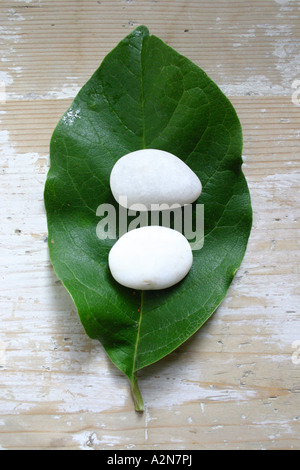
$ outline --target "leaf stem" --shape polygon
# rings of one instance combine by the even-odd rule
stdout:
[[[144,410],[144,406],[142,396],[138,386],[137,378],[137,374],[135,369],[136,365],[137,353],[140,334],[140,330],[141,326],[143,312],[144,292],[145,291],[141,291],[141,303],[139,311],[140,316],[139,317],[137,335],[134,354],[133,363],[132,373],[130,379],[131,387],[134,400],[136,408],[136,411],[142,411]]]
[[[142,396],[138,385],[136,372],[131,380],[131,388],[135,405],[136,411],[144,411],[144,405]]]

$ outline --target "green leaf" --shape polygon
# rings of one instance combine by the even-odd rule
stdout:
[[[131,383],[137,409],[144,409],[137,383],[137,371],[169,354],[198,330],[216,309],[223,299],[244,255],[251,227],[252,213],[248,187],[241,169],[242,137],[241,126],[233,106],[216,85],[200,68],[149,33],[147,27],[141,26],[124,39],[105,58],[99,68],[81,90],[58,124],[53,134],[50,147],[51,164],[45,187],[45,202],[48,224],[50,257],[57,275],[72,296],[84,327],[88,335],[99,340],[116,366],[127,375]],[[112,204],[118,209],[109,187],[110,173],[115,162],[123,155],[142,148],[157,148],[173,153],[184,161],[199,176],[204,190],[197,202],[205,206],[205,235],[203,249],[194,252],[193,266],[187,277],[174,287],[160,291],[135,292],[116,283],[108,270],[108,254],[115,240],[99,240],[96,234],[96,227],[99,221],[95,211],[100,204]]]

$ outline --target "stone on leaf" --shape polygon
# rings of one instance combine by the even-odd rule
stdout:
[[[151,290],[162,289],[170,287],[182,280],[188,273],[191,268],[193,260],[192,250],[188,241],[180,232],[172,229],[160,226],[146,226],[129,231],[123,235],[115,244],[110,251],[108,260],[111,273],[115,280],[124,286],[138,290]]]
[[[137,204],[140,206],[135,210],[162,210],[152,206],[166,204],[169,206],[176,204],[182,206],[193,202],[198,199],[202,189],[201,182],[195,173],[180,159],[171,153],[160,150],[152,149],[144,149],[127,154],[119,159],[113,167],[110,178],[110,186],[114,197],[119,204],[127,208]]]

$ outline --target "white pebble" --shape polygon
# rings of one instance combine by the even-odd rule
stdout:
[[[167,205],[178,204],[181,206],[194,202],[200,195],[202,188],[201,182],[197,176],[181,159],[170,153],[161,150],[151,149],[145,149],[130,153],[120,158],[113,167],[110,178],[110,184],[113,195],[117,202],[124,207],[128,208],[134,204],[141,204],[145,207],[137,210],[158,210],[150,206],[154,204],[169,204]]]
[[[117,282],[129,288],[140,290],[151,290],[167,288],[179,282],[186,276],[191,268],[193,260],[192,251],[188,241],[182,234],[175,230],[160,226],[146,226],[129,231],[118,240],[112,248],[109,254],[109,267],[112,275]]]

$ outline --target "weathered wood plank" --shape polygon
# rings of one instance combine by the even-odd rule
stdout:
[[[0,308],[1,321],[0,342],[0,445],[2,449],[239,449],[299,449],[300,368],[295,342],[300,340],[299,319],[299,150],[300,108],[292,102],[293,81],[300,78],[300,36],[299,1],[165,1],[97,1],[4,0],[1,4],[0,49],[1,53],[0,78],[6,89],[6,101],[0,104],[1,213],[0,240],[1,273]],[[101,345],[86,336],[68,294],[54,275],[48,256],[43,190],[49,163],[49,141],[54,127],[76,93],[99,64],[104,56],[127,33],[140,23],[147,24],[150,30],[205,69],[230,97],[238,112],[244,131],[244,169],[250,188],[254,212],[254,224],[246,255],[225,300],[205,326],[185,344],[171,355],[141,372],[140,382],[146,405],[146,412],[141,416],[134,412],[127,381],[108,359]]]

